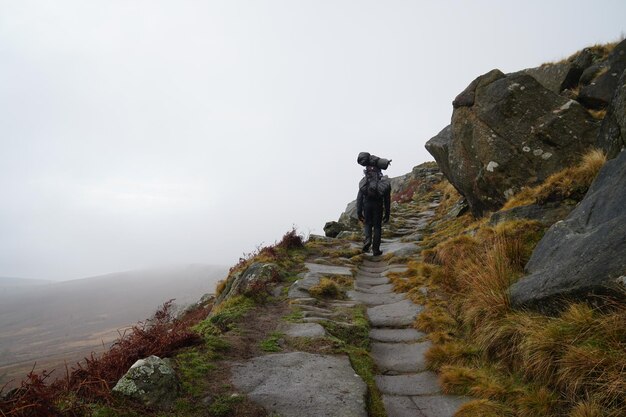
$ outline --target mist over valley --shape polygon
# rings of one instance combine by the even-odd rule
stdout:
[[[128,327],[151,316],[161,304],[175,298],[174,304],[180,308],[198,301],[203,294],[214,292],[217,281],[224,278],[228,272],[228,267],[202,264],[191,264],[115,273],[75,280],[58,282],[5,277],[0,277],[0,385],[14,379],[21,380],[37,361],[37,369],[64,369],[65,360],[70,365],[93,352],[100,352],[117,338]]]

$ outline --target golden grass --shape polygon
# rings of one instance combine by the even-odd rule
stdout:
[[[438,214],[442,215],[446,213],[451,209],[453,205],[457,203],[462,196],[449,181],[443,180],[434,187],[435,190],[441,194],[440,203],[436,210]]]
[[[594,55],[598,56],[598,59],[606,59],[610,53],[615,47],[622,39],[613,42],[602,44],[596,44],[584,49],[589,49]],[[579,56],[582,52],[582,50],[576,52],[570,56],[557,62],[549,62],[541,64],[541,66],[547,66],[569,62],[571,62]]]
[[[502,404],[502,403],[485,399],[481,399],[468,402],[461,406],[454,415],[454,417],[514,417],[515,413],[509,408]]]
[[[539,387],[530,387],[530,389],[524,390],[520,395],[515,398],[514,403],[519,417],[555,416],[557,416],[560,404],[558,394],[546,387],[541,386]]]
[[[216,287],[216,296],[218,296],[218,297],[222,294],[225,289],[227,285],[227,280],[219,280]]]
[[[323,276],[320,280],[319,284],[309,288],[308,292],[315,298],[325,298],[340,299],[345,297],[344,292],[340,285],[332,279]]]
[[[471,365],[480,356],[480,352],[476,347],[466,343],[457,341],[450,342],[434,346],[428,350],[425,356],[427,365],[431,370],[440,370],[451,364],[466,366]],[[444,375],[443,370],[441,375]]]
[[[511,221],[492,227],[481,225],[472,235],[462,234],[440,243],[427,252],[425,258],[434,264],[418,264],[413,268],[420,276],[419,285],[439,286],[448,295],[446,301],[432,301],[416,320],[415,327],[428,333],[434,345],[427,353],[428,368],[439,370],[446,392],[471,395],[481,398],[462,407],[456,415],[513,415],[518,417],[571,415],[578,417],[587,415],[626,416],[626,306],[616,302],[601,310],[582,303],[572,304],[556,317],[549,317],[538,313],[511,310],[507,288],[523,274],[523,268],[544,231],[542,224],[530,221]],[[583,164],[590,179],[603,163],[603,156],[589,154]],[[403,283],[408,287],[413,280]]]
[[[606,417],[607,415],[604,411],[602,407],[593,401],[579,401],[572,409],[568,415],[568,417]]]
[[[587,111],[594,119],[598,120],[602,120],[606,117],[607,111],[606,109],[597,110],[587,109]]]
[[[548,201],[555,201],[568,199],[581,200],[599,171],[606,161],[606,156],[602,150],[596,149],[592,149],[582,156],[580,163],[572,167],[566,168],[550,176],[540,185],[533,187],[528,187],[523,189],[508,200],[502,208],[502,211],[516,207],[533,204],[542,204]]]
[[[445,309],[442,307],[436,306],[428,309],[419,314],[415,322],[415,327],[419,330],[426,332],[445,331],[450,332],[457,328],[457,322],[453,316]]]

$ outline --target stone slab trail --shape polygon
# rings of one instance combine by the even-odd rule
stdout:
[[[382,395],[387,417],[452,417],[460,405],[469,400],[463,397],[446,395],[441,392],[436,374],[426,369],[425,353],[431,346],[424,333],[415,330],[412,326],[416,318],[423,310],[424,306],[414,304],[402,294],[394,293],[391,285],[386,284],[386,274],[391,271],[401,272],[407,269],[400,265],[388,265],[381,257],[367,257],[358,268],[355,283],[355,290],[349,294],[352,299],[368,306],[367,314],[370,324],[371,354],[380,374],[375,377],[376,384]],[[397,257],[416,252],[414,243],[407,244],[402,241],[407,236],[416,237],[421,236],[434,212],[430,210],[417,214],[417,218],[407,218],[410,212],[406,214],[403,220],[412,227],[396,230],[393,237],[385,240],[381,246],[383,253],[394,253]],[[435,208],[436,202],[428,207]]]
[[[299,323],[282,323],[276,330],[289,337],[304,337],[311,340],[326,337],[327,333],[322,324],[329,323],[352,326],[345,318],[345,310],[361,305],[365,306],[370,327],[370,354],[377,368],[375,383],[381,394],[387,417],[452,417],[460,405],[469,400],[463,397],[445,395],[441,392],[436,374],[426,369],[425,353],[431,346],[425,335],[412,327],[415,320],[425,307],[414,303],[403,294],[394,292],[394,287],[386,275],[392,272],[405,272],[408,268],[403,264],[389,264],[381,258],[365,255],[355,274],[353,265],[331,265],[332,258],[317,258],[305,264],[307,271],[301,274],[288,290],[288,302],[300,311],[302,317]],[[231,365],[232,383],[253,401],[261,405],[272,415],[286,417],[367,417],[366,396],[367,386],[352,368],[346,355],[315,354],[296,352],[268,354]],[[384,254],[392,253],[397,258],[416,255],[420,250],[418,243],[438,203],[434,202],[422,213],[411,203],[401,206],[394,215],[404,226],[388,230],[381,246]],[[333,300],[325,302],[323,306],[307,290],[319,283],[323,276],[354,277],[354,289],[347,292],[349,300]]]

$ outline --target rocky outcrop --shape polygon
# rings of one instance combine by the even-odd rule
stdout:
[[[335,238],[342,232],[349,230],[348,226],[342,223],[334,221],[330,221],[325,224],[324,227],[325,236]]]
[[[581,87],[578,99],[582,104],[588,108],[597,109],[603,109],[607,107],[612,99],[620,77],[626,68],[626,40],[624,40],[613,49],[606,60],[596,62],[585,70],[581,77]]]
[[[586,300],[597,301],[597,295],[609,295],[617,297],[625,297],[626,268],[626,152],[621,152],[618,157],[606,163],[583,200],[566,219],[553,225],[539,243],[526,267],[529,274],[511,287],[510,292],[512,305],[519,308],[532,308],[548,312],[558,309],[560,300]]]
[[[477,78],[455,99],[451,125],[445,128],[426,144],[426,148],[434,157],[445,176],[466,199],[473,214],[480,217],[485,211],[498,209],[506,200],[523,186],[540,183],[553,173],[574,163],[586,149],[595,144],[599,125],[578,102],[561,96],[544,87],[532,76],[522,73],[506,75],[498,70],[494,70]]]
[[[221,292],[217,299],[215,304],[218,304],[227,299],[239,295],[253,295],[260,291],[270,291],[270,283],[277,282],[278,267],[272,263],[263,263],[255,262],[244,270],[237,273],[228,279],[225,289]]]
[[[565,218],[573,209],[573,205],[567,204],[559,202],[541,205],[534,204],[517,207],[507,210],[502,210],[492,214],[489,221],[489,225],[496,225],[504,222],[516,220],[534,220],[539,222],[546,227],[550,226],[556,222]]]
[[[180,391],[180,386],[178,380],[174,371],[166,361],[156,356],[151,356],[144,359],[138,360],[129,370],[117,383],[112,390],[115,393],[139,401],[146,406],[155,407],[169,407],[176,399]]]
[[[562,62],[551,64],[545,64],[539,67],[526,69],[523,72],[533,77],[546,88],[553,92],[558,94],[567,89],[576,88],[583,73],[598,57],[591,48],[586,48],[574,56]]]
[[[598,141],[597,146],[605,151],[608,158],[614,158],[620,151],[626,147],[626,69],[622,74],[618,82],[615,93],[610,105],[607,110],[607,113],[602,123],[598,137]]]

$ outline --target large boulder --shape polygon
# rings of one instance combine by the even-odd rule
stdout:
[[[178,380],[174,371],[167,361],[153,355],[147,358],[138,360],[117,383],[112,390],[114,393],[137,400],[147,406],[165,408],[171,406],[180,393],[180,385]]]
[[[557,222],[548,231],[535,249],[526,267],[527,275],[510,288],[511,303],[515,308],[532,308],[547,312],[559,310],[561,300],[597,300],[597,295],[609,295],[617,297],[624,297],[626,271],[626,152],[621,152],[619,156],[605,164],[583,200],[564,221]]]
[[[609,55],[606,60],[600,61],[586,69],[581,78],[582,87],[578,96],[578,100],[588,108],[599,109],[607,108],[612,99],[620,77],[626,68],[626,39],[615,46]]]
[[[255,262],[243,271],[238,272],[227,280],[226,286],[217,299],[215,304],[218,304],[227,299],[239,295],[257,295],[261,292],[269,295],[272,284],[278,281],[278,267],[272,263],[265,263]]]
[[[577,162],[581,154],[595,143],[599,125],[578,102],[561,96],[545,88],[531,76],[523,73],[506,75],[498,70],[494,70],[477,78],[455,99],[451,125],[427,142],[426,148],[434,157],[445,176],[466,199],[473,214],[480,217],[485,211],[498,209],[512,195],[526,185],[534,185],[543,181],[551,174]]]
[[[344,212],[340,216],[337,222],[344,226],[344,230],[355,230],[360,228],[359,223],[358,217],[357,213],[356,200],[352,200],[347,206]]]
[[[330,221],[325,224],[323,229],[326,237],[336,238],[341,232],[348,230],[347,226],[341,223],[334,221]]]
[[[607,113],[602,123],[598,137],[598,141],[597,146],[605,151],[608,158],[612,158],[619,154],[621,150],[626,147],[626,69],[620,77],[614,96],[607,110]]]
[[[544,64],[539,67],[522,70],[526,74],[530,75],[545,87],[555,93],[561,93],[563,90],[576,88],[583,73],[598,57],[591,48],[586,48],[564,61],[556,63]]]

